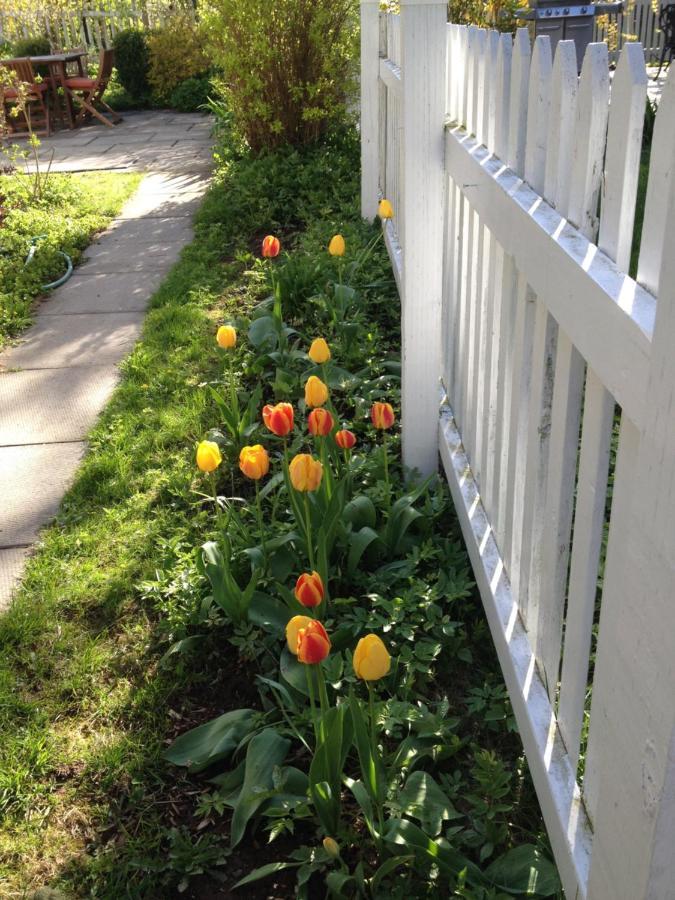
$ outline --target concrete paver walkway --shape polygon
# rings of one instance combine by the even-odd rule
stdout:
[[[8,604],[41,528],[57,513],[62,496],[69,487],[85,449],[85,437],[108,400],[118,380],[118,364],[138,339],[149,299],[192,236],[192,218],[207,187],[211,168],[211,121],[202,114],[125,113],[125,121],[113,130],[99,124],[71,132],[63,132],[42,143],[41,156],[46,161],[54,150],[53,169],[59,171],[121,170],[147,172],[138,190],[109,229],[90,246],[72,278],[39,306],[34,323],[18,345],[0,353],[0,549],[0,608]]]

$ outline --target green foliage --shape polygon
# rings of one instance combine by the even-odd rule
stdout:
[[[513,32],[518,25],[522,25],[522,21],[517,18],[517,13],[528,6],[527,2],[523,0],[449,0],[448,7],[449,21],[461,24],[474,25],[485,28],[493,28],[503,32]]]
[[[304,145],[314,141],[345,116],[345,106],[353,92],[358,24],[358,4],[353,0],[280,0],[273,4],[260,0],[214,0],[204,14],[206,34],[214,61],[223,74],[223,91],[232,111],[237,128],[255,153],[288,144]]]
[[[211,79],[206,75],[199,77],[191,77],[179,82],[170,94],[169,105],[180,112],[197,112],[206,106],[211,90]]]
[[[148,78],[150,63],[150,59],[146,34],[139,29],[129,28],[118,32],[113,39],[113,46],[115,53],[115,65],[119,82],[132,98],[139,100],[149,95],[150,87]]]
[[[49,38],[46,36],[38,37],[34,36],[20,39],[13,44],[13,54],[18,57],[23,57],[47,55],[51,52],[51,46]]]
[[[162,102],[168,102],[176,88],[187,79],[203,74],[209,65],[204,49],[201,33],[190,18],[176,15],[171,17],[165,25],[149,34],[147,40],[149,55],[149,64],[148,79],[155,97]]]

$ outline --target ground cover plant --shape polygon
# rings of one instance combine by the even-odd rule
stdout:
[[[446,488],[440,480],[407,491],[401,480],[396,427],[374,427],[398,409],[399,307],[378,230],[358,216],[358,140],[349,131],[303,151],[284,150],[258,159],[220,147],[217,177],[197,220],[197,238],[154,298],[142,341],[124,364],[122,383],[91,437],[90,452],[54,526],[46,534],[15,604],[0,620],[0,877],[8,897],[48,885],[69,897],[294,897],[299,889],[309,896],[438,896],[440,892],[473,898],[506,896],[535,870],[541,895],[555,895],[557,883],[513,720]],[[318,663],[300,663],[285,639],[289,615],[308,615],[296,583],[303,598],[324,594],[321,622],[332,644],[311,711],[307,670],[318,676]],[[306,451],[324,464],[318,491],[297,492],[292,482],[317,471],[316,462],[284,478],[284,440],[265,425],[261,408],[287,402],[294,406],[294,431],[285,436],[289,461]],[[331,392],[312,417],[320,432],[329,415],[357,440],[307,435],[304,384],[314,374]],[[218,748],[193,732],[224,715]],[[390,669],[367,687],[367,665],[390,658]],[[203,440],[202,469],[221,458],[212,475],[197,468],[194,452]],[[284,406],[266,417],[281,432],[288,413]],[[344,256],[326,251],[337,232],[345,238]],[[270,876],[233,887],[266,863]],[[313,381],[308,403],[322,399],[322,389]],[[326,649],[321,631],[308,643]],[[338,765],[326,750],[340,746]]]
[[[61,253],[67,253],[76,264],[95,233],[105,228],[136,188],[141,178],[138,174],[115,173],[51,174],[42,180],[40,193],[36,195],[34,177],[19,171],[0,173],[0,347],[9,339],[18,335],[30,322],[32,305],[35,299],[45,293],[41,287],[64,275],[65,265]],[[32,243],[37,247],[33,258],[27,266],[26,259]]]

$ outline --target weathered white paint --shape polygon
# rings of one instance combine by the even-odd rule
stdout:
[[[379,0],[361,0],[361,74],[360,134],[361,144],[361,214],[366,219],[374,219],[379,199],[378,195],[379,99]]]

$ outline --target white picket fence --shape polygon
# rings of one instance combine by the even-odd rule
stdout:
[[[560,43],[553,61],[547,37],[531,45],[525,28],[513,36],[447,24],[445,0],[400,0],[400,15],[380,19],[377,0],[362,0],[362,213],[372,218],[380,194],[391,199],[396,213],[384,230],[402,301],[402,421],[404,462],[424,473],[435,471],[441,454],[567,897],[594,900],[674,900],[675,880],[675,176],[675,72],[669,73],[654,131],[637,281],[628,277],[647,82],[641,45],[625,45],[610,89],[607,47],[590,45],[578,78],[573,42]],[[598,623],[596,615],[607,515],[612,429],[619,432]],[[592,645],[592,705],[587,710]]]

